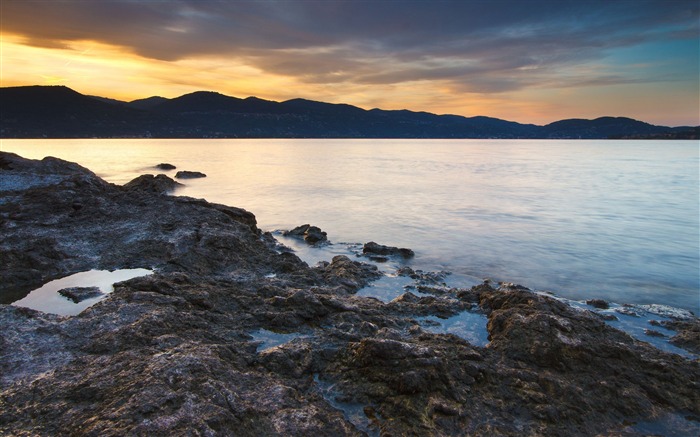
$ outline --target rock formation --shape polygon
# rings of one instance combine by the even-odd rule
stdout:
[[[206,174],[202,173],[203,172],[191,171],[178,171],[175,176],[175,178],[181,179],[185,179],[202,178],[206,177]]]
[[[57,291],[59,294],[69,299],[75,303],[78,303],[91,298],[103,295],[104,293],[97,287],[68,287]]]
[[[470,289],[424,288],[422,297],[408,293],[388,303],[355,295],[357,290],[382,275],[375,267],[340,256],[311,268],[290,252],[279,252],[272,236],[257,229],[255,217],[246,210],[105,183],[85,168],[49,157],[37,162],[0,152],[0,293],[7,298],[53,278],[88,269],[153,268],[155,274],[118,283],[110,296],[74,317],[62,317],[8,305],[0,305],[0,434],[7,435],[379,435],[529,435],[533,436],[644,435],[654,425],[681,435],[696,435],[700,418],[699,361],[665,353],[608,326],[595,312],[575,309],[554,298],[506,283],[497,289],[486,283]],[[448,317],[467,310],[488,316],[489,345],[481,348],[455,335],[430,333],[419,320],[424,316]],[[256,333],[262,331],[297,335],[290,341],[262,351]],[[687,320],[687,332],[698,326],[697,319]]]
[[[398,256],[406,259],[411,258],[415,256],[413,250],[406,248],[401,248],[390,246],[381,245],[375,242],[369,242],[364,244],[363,249],[363,254],[375,255],[379,255]]]
[[[297,227],[291,230],[283,232],[283,236],[289,236],[302,239],[307,243],[313,245],[327,242],[327,233],[323,231],[317,226],[312,226],[308,224],[304,224]]]

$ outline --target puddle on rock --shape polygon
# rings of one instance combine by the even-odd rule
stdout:
[[[700,424],[691,418],[687,418],[680,414],[668,413],[656,419],[632,424],[623,429],[624,435],[664,436],[687,437],[697,437],[700,433]]]
[[[415,281],[407,276],[385,275],[357,291],[356,296],[363,297],[370,297],[378,299],[385,303],[389,302],[409,291],[419,297],[430,296],[419,291],[414,287]]]
[[[345,396],[338,390],[333,383],[320,380],[318,374],[314,374],[314,380],[324,399],[334,408],[342,412],[347,420],[355,426],[355,428],[371,437],[380,436],[379,423],[380,418],[378,414],[372,418],[368,417],[366,410],[373,410],[372,406],[368,406],[361,403],[342,400]]]
[[[65,316],[77,315],[82,311],[103,299],[113,291],[113,284],[133,278],[153,274],[151,270],[139,268],[137,269],[124,269],[111,271],[103,270],[92,270],[78,273],[46,283],[41,287],[30,292],[26,297],[11,304],[15,306],[30,308],[44,312]],[[75,287],[97,287],[104,294],[86,299],[80,302],[76,303],[58,293],[59,290]]]
[[[287,333],[289,334],[278,333],[264,329],[260,329],[250,333],[254,342],[260,342],[255,352],[262,352],[267,350],[287,343],[297,338],[305,338],[309,336],[297,333]]]
[[[470,311],[464,311],[451,317],[444,319],[434,316],[417,317],[416,320],[418,320],[422,328],[430,332],[438,334],[453,334],[468,341],[472,345],[484,347],[488,344],[487,317],[483,314]]]

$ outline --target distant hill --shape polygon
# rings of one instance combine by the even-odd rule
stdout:
[[[697,137],[698,128],[656,126],[632,119],[619,117],[604,117],[593,120],[572,119],[559,121],[543,126],[524,124],[484,116],[466,117],[404,110],[392,111],[377,109],[368,110],[345,104],[333,104],[302,99],[275,102],[252,97],[242,99],[211,92],[200,91],[173,98],[153,97],[126,102],[106,98],[83,95],[65,86],[0,87],[0,138],[154,137],[159,138],[483,138],[690,138]]]

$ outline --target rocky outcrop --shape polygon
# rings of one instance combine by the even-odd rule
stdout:
[[[313,245],[327,242],[327,233],[323,231],[318,227],[309,225],[310,224],[305,224],[288,231],[284,231],[282,235],[303,239],[307,243]]]
[[[206,174],[202,173],[203,172],[191,171],[178,171],[175,176],[175,178],[181,179],[185,179],[202,178],[206,177]]]
[[[171,192],[182,185],[165,175],[161,174],[155,176],[153,175],[147,174],[138,177],[123,186],[125,190],[140,191],[156,194],[166,194]]]
[[[364,244],[363,249],[363,253],[370,256],[374,255],[391,256],[397,256],[408,259],[414,257],[415,255],[414,251],[410,249],[406,248],[401,248],[390,246],[381,245],[377,243],[373,242],[369,242]]]
[[[312,268],[290,253],[277,251],[272,237],[257,230],[254,216],[245,210],[107,184],[83,168],[57,160],[31,161],[0,152],[0,178],[15,182],[0,185],[0,256],[0,292],[89,268],[150,267],[156,273],[115,284],[113,294],[74,317],[63,317],[0,304],[0,435],[362,435],[529,435],[534,436],[643,435],[653,429],[677,435],[696,435],[700,418],[699,361],[663,352],[606,325],[600,316],[509,283],[496,288],[486,283],[470,289],[452,289],[440,284],[444,276],[405,269],[401,271],[424,284],[420,296],[408,292],[388,303],[356,295],[357,290],[382,275],[376,267],[341,256]],[[466,311],[488,317],[489,344],[484,348],[453,334],[436,334],[427,328],[421,317],[444,319]],[[286,334],[287,342],[262,350],[256,332]],[[692,321],[674,328],[692,333]]]
[[[154,167],[160,170],[172,170],[176,169],[176,166],[172,164],[166,163],[161,163],[159,164]]]

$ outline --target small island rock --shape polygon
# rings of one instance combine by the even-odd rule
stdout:
[[[289,231],[286,231],[282,234],[285,236],[289,236],[303,239],[306,243],[311,244],[316,244],[320,243],[327,242],[327,233],[323,231],[319,228],[308,224],[304,224],[293,229]]]
[[[586,301],[586,304],[595,307],[593,308],[604,309],[609,309],[609,304],[605,300],[599,299],[591,299]]]
[[[202,178],[206,177],[206,174],[200,172],[192,171],[178,171],[175,176],[175,178],[181,179],[185,179]]]
[[[161,170],[172,170],[176,169],[176,166],[168,163],[161,163],[157,165],[154,167]]]
[[[130,191],[140,191],[155,194],[164,194],[172,191],[176,188],[183,185],[163,174],[155,175],[145,174],[147,175],[142,175],[129,182],[122,187]]]
[[[390,246],[381,245],[375,242],[369,242],[363,245],[363,254],[382,255],[395,255],[400,256],[406,259],[411,258],[415,255],[414,251],[410,249],[406,248],[401,248]]]

